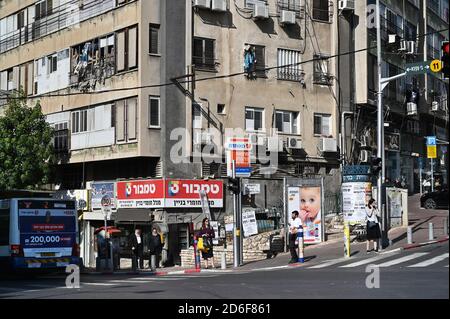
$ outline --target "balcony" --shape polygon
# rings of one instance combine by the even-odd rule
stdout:
[[[282,10],[292,11],[296,13],[296,17],[297,19],[301,18],[301,14],[302,12],[300,2],[302,1],[298,0],[278,0],[277,3],[277,11],[279,15]]]
[[[71,68],[70,81],[70,86],[75,87],[83,91],[84,90],[94,89],[98,81],[104,86],[106,78],[109,78],[115,74],[115,58],[112,54],[111,56],[104,57],[97,60],[93,59],[89,59],[85,62],[81,61],[75,61]]]
[[[303,70],[300,70],[295,67],[289,68],[291,67],[287,67],[285,68],[279,68],[277,71],[277,78],[280,80],[296,81],[299,82],[304,80],[304,78],[305,74]]]
[[[313,79],[313,84],[329,86],[333,85],[333,81],[334,77],[332,74],[328,73],[314,72]]]
[[[395,34],[401,37],[403,36],[403,29],[399,26],[397,26],[396,22],[392,21],[390,21],[384,17],[380,16],[381,32],[381,36],[382,40],[387,41],[388,39],[388,35],[391,34]],[[377,28],[371,28],[370,27],[369,32],[372,36],[376,36]]]

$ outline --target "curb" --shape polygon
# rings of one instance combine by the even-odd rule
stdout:
[[[416,248],[425,246],[438,243],[441,243],[449,240],[449,239],[448,235],[447,237],[441,239],[430,241],[425,242],[416,244],[404,245],[406,246],[401,247],[402,250],[406,250]]]
[[[190,274],[204,272],[211,272],[211,270],[203,269],[198,269],[192,268],[194,269],[188,269],[175,271],[171,271],[165,272],[166,271],[152,272],[92,272],[80,273],[83,275],[133,275],[154,276],[176,275],[185,274]],[[217,270],[217,272],[222,272],[219,270]]]

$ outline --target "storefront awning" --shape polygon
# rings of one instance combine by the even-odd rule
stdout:
[[[117,211],[114,215],[114,220],[117,222],[151,222],[151,218],[152,212],[150,209],[126,208],[128,209],[117,209]]]

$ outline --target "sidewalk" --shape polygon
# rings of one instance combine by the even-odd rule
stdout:
[[[428,244],[432,244],[444,241],[448,241],[448,235],[444,235],[444,219],[448,218],[449,214],[448,210],[426,210],[420,208],[419,194],[408,197],[409,225],[413,227],[413,245],[407,245],[407,227],[398,227],[390,230],[388,235],[391,245],[382,251],[389,251],[401,249],[412,249],[421,245]],[[288,267],[290,258],[289,252],[279,254],[274,258],[244,263],[242,267],[233,268],[233,265],[227,265],[227,270],[221,270],[220,267],[214,270],[208,269],[200,269],[177,267],[158,268],[156,272],[152,272],[148,269],[132,272],[131,269],[117,271],[113,274],[138,274],[143,276],[150,275],[154,275],[158,276],[165,275],[185,274],[203,272],[213,272],[248,271],[271,268]],[[305,247],[305,264],[312,262],[316,263],[322,261],[340,258],[344,257],[344,250],[343,233],[341,236],[334,234],[332,239],[320,244]],[[366,254],[366,243],[353,241],[351,244],[351,256],[361,256]],[[434,241],[429,242],[428,233],[428,224],[433,222],[434,228]],[[82,274],[102,274],[93,270],[87,270]],[[292,264],[289,266],[300,266],[304,264]],[[216,264],[220,264],[220,260],[216,260]]]

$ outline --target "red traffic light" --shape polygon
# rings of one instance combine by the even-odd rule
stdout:
[[[450,42],[446,41],[447,42],[443,42],[442,45],[442,52],[445,54],[450,54]]]

